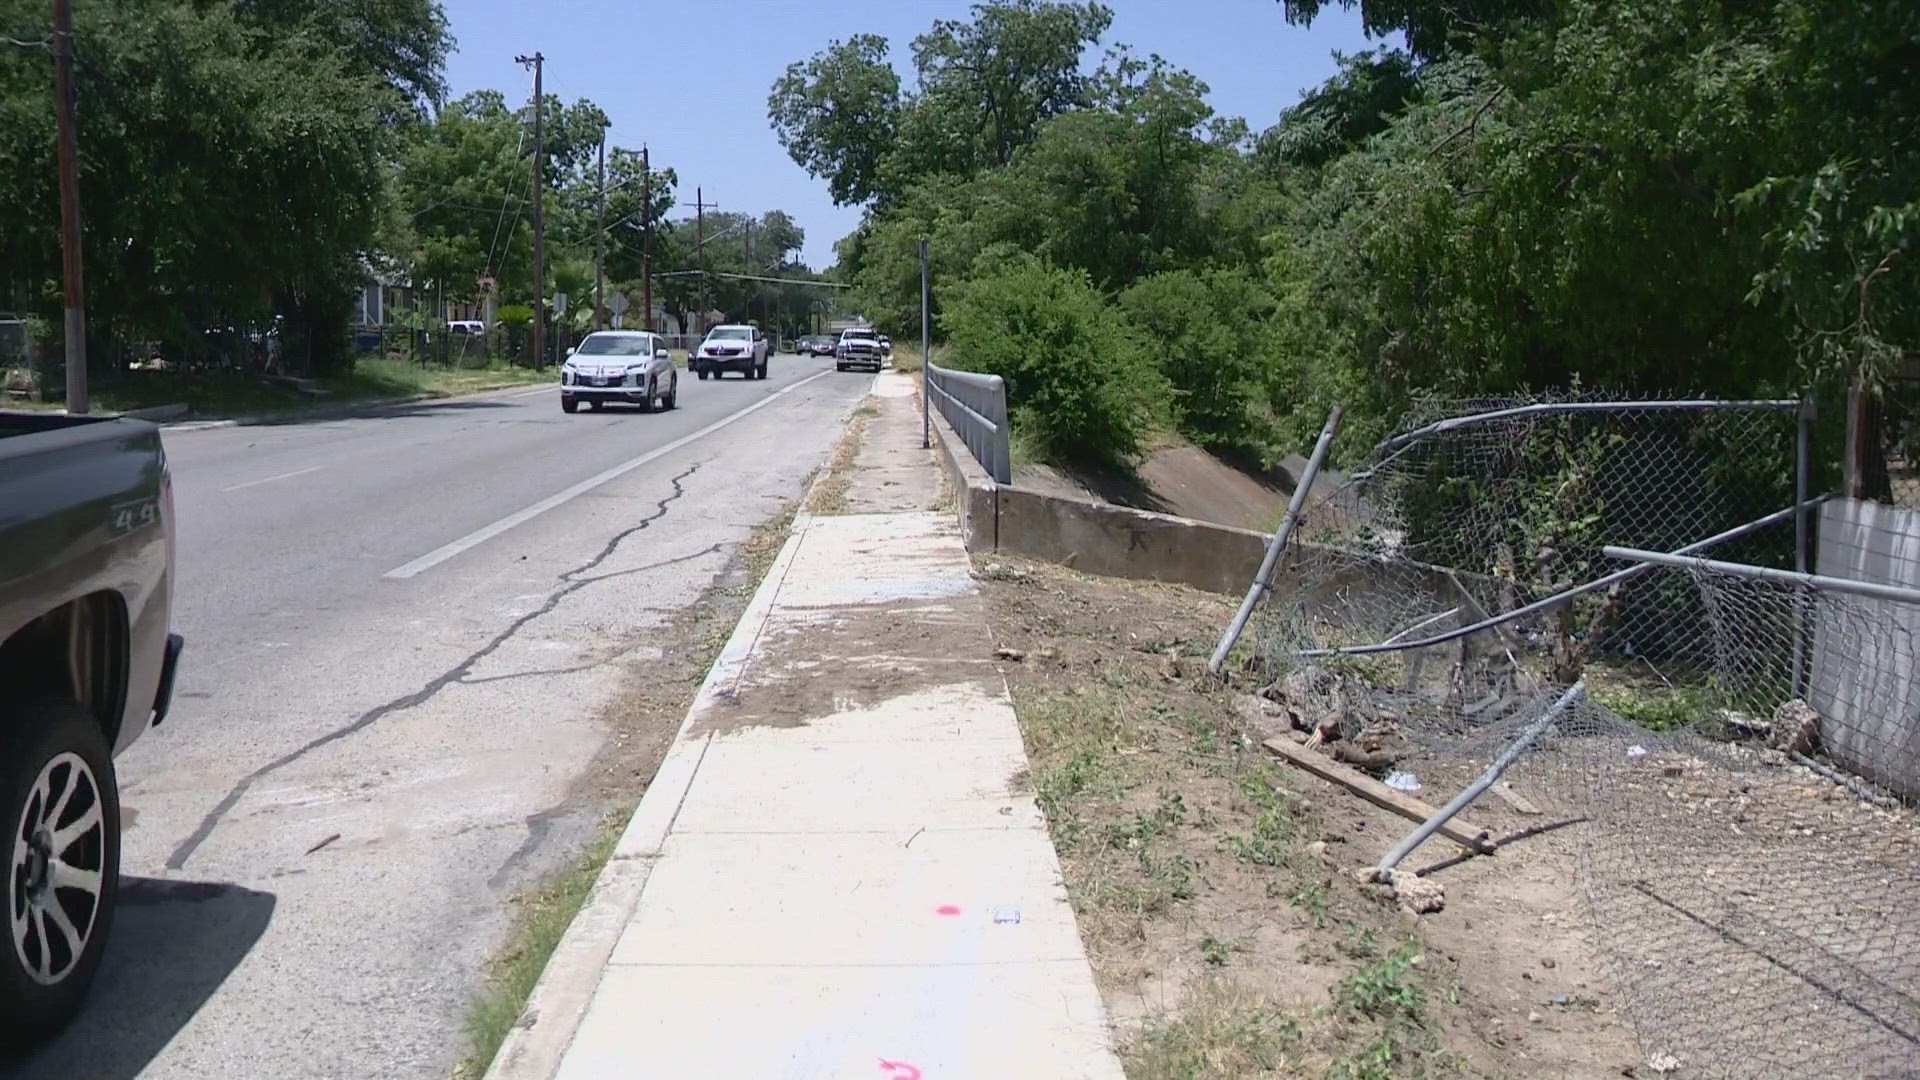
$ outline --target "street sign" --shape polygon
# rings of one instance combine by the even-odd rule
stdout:
[[[568,295],[564,292],[556,292],[553,297],[552,303],[553,311],[556,317],[562,316],[566,313],[568,306]]]
[[[623,317],[622,313],[616,312],[611,317],[612,327],[615,329],[623,329]]]
[[[607,296],[605,302],[607,309],[617,318],[630,308],[630,302],[624,294],[616,291]]]

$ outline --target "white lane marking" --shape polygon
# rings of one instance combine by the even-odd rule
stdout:
[[[557,389],[557,384],[542,386],[532,390],[511,394],[504,396],[510,400],[531,397]]]
[[[822,371],[799,381],[700,429],[587,479],[386,573],[383,577],[391,579],[409,579],[575,498],[717,431],[773,403],[784,396],[832,373]]]
[[[246,482],[222,489],[224,493],[229,493],[282,480],[289,479],[319,471],[326,466],[316,466],[304,469]]]

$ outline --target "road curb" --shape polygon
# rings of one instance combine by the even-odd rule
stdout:
[[[732,694],[769,619],[777,595],[814,515],[797,514],[789,535],[704,680],[669,749],[624,828],[615,849],[545,967],[523,1011],[498,1050],[484,1080],[552,1080],[584,1020],[613,951],[638,906],[651,872],[713,736],[688,737],[702,716]]]

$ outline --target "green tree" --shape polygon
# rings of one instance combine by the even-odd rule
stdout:
[[[1089,83],[1081,68],[1083,54],[1111,25],[1112,11],[1097,3],[1070,3],[1047,0],[996,0],[973,6],[971,20],[939,20],[912,44],[918,87],[903,94],[883,37],[862,35],[834,43],[807,61],[791,65],[774,85],[769,98],[769,116],[777,136],[797,164],[826,181],[836,202],[850,204],[891,201],[920,179],[941,174],[968,176],[1009,163],[1016,151],[1034,140],[1047,120],[1085,104]]]
[[[808,61],[792,63],[771,90],[768,108],[774,131],[795,162],[814,176],[826,178],[834,201],[842,205],[864,203],[881,193],[881,162],[894,140],[902,109],[899,77],[889,62],[886,38],[876,35],[858,35],[843,42],[835,41]]]

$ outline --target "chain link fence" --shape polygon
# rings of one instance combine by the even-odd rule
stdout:
[[[1306,504],[1274,591],[1256,618],[1254,663],[1304,741],[1394,784],[1457,791],[1538,724],[1554,701],[1568,702],[1510,773],[1540,805],[1584,831],[1577,843],[1600,956],[1657,1073],[1701,1077],[1920,1076],[1920,828],[1911,809],[1920,791],[1920,592],[1901,587],[1920,580],[1920,514],[1811,496],[1817,465],[1806,413],[1794,402],[1636,402],[1587,399],[1426,403],[1342,483]]]

